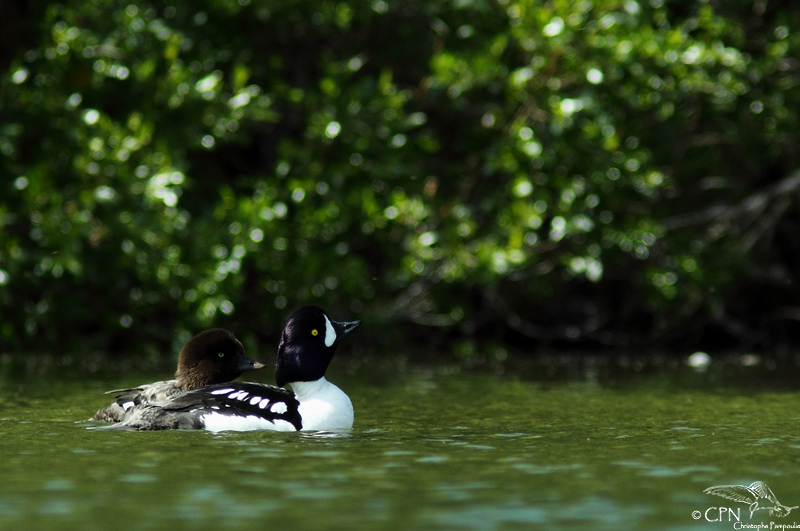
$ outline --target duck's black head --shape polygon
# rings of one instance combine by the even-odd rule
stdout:
[[[182,388],[186,390],[194,389],[208,385],[232,381],[246,371],[263,368],[264,365],[245,356],[244,349],[242,345],[231,332],[221,329],[211,329],[200,333],[186,343],[180,352],[176,376]]]
[[[361,325],[361,321],[339,322],[331,320],[321,308],[314,306],[306,306],[294,312],[289,318],[283,330],[279,346],[276,368],[276,384],[281,387],[293,382],[314,381],[324,376],[336,348],[343,338],[350,334]]]

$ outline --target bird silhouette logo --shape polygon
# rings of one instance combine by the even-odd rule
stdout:
[[[748,504],[750,512],[751,520],[756,510],[768,510],[770,516],[783,517],[789,515],[792,509],[797,509],[799,506],[788,507],[781,504],[768,486],[763,481],[756,481],[748,486],[736,485],[730,485],[709,487],[703,491],[706,493],[722,497],[732,501]]]

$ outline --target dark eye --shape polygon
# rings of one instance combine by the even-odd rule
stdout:
[[[317,329],[313,329],[312,332],[311,332],[313,336],[317,336],[318,335],[318,331]]]
[[[219,351],[218,356],[221,358],[225,356],[226,355],[222,352],[220,352]]]

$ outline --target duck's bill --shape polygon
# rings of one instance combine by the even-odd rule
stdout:
[[[350,334],[358,328],[362,323],[361,321],[343,322],[338,322],[332,321],[332,325],[336,334],[336,338],[333,345],[340,343],[342,339]]]
[[[244,372],[252,370],[261,369],[265,367],[265,365],[261,363],[244,356],[241,360],[238,368],[240,372]]]

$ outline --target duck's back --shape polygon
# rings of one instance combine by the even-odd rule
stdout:
[[[107,394],[116,393],[115,401],[107,406],[98,410],[90,420],[96,420],[108,422],[120,422],[125,420],[127,412],[134,406],[156,405],[165,403],[185,392],[180,386],[177,380],[166,380],[152,383],[129,389],[121,389],[107,392]]]

